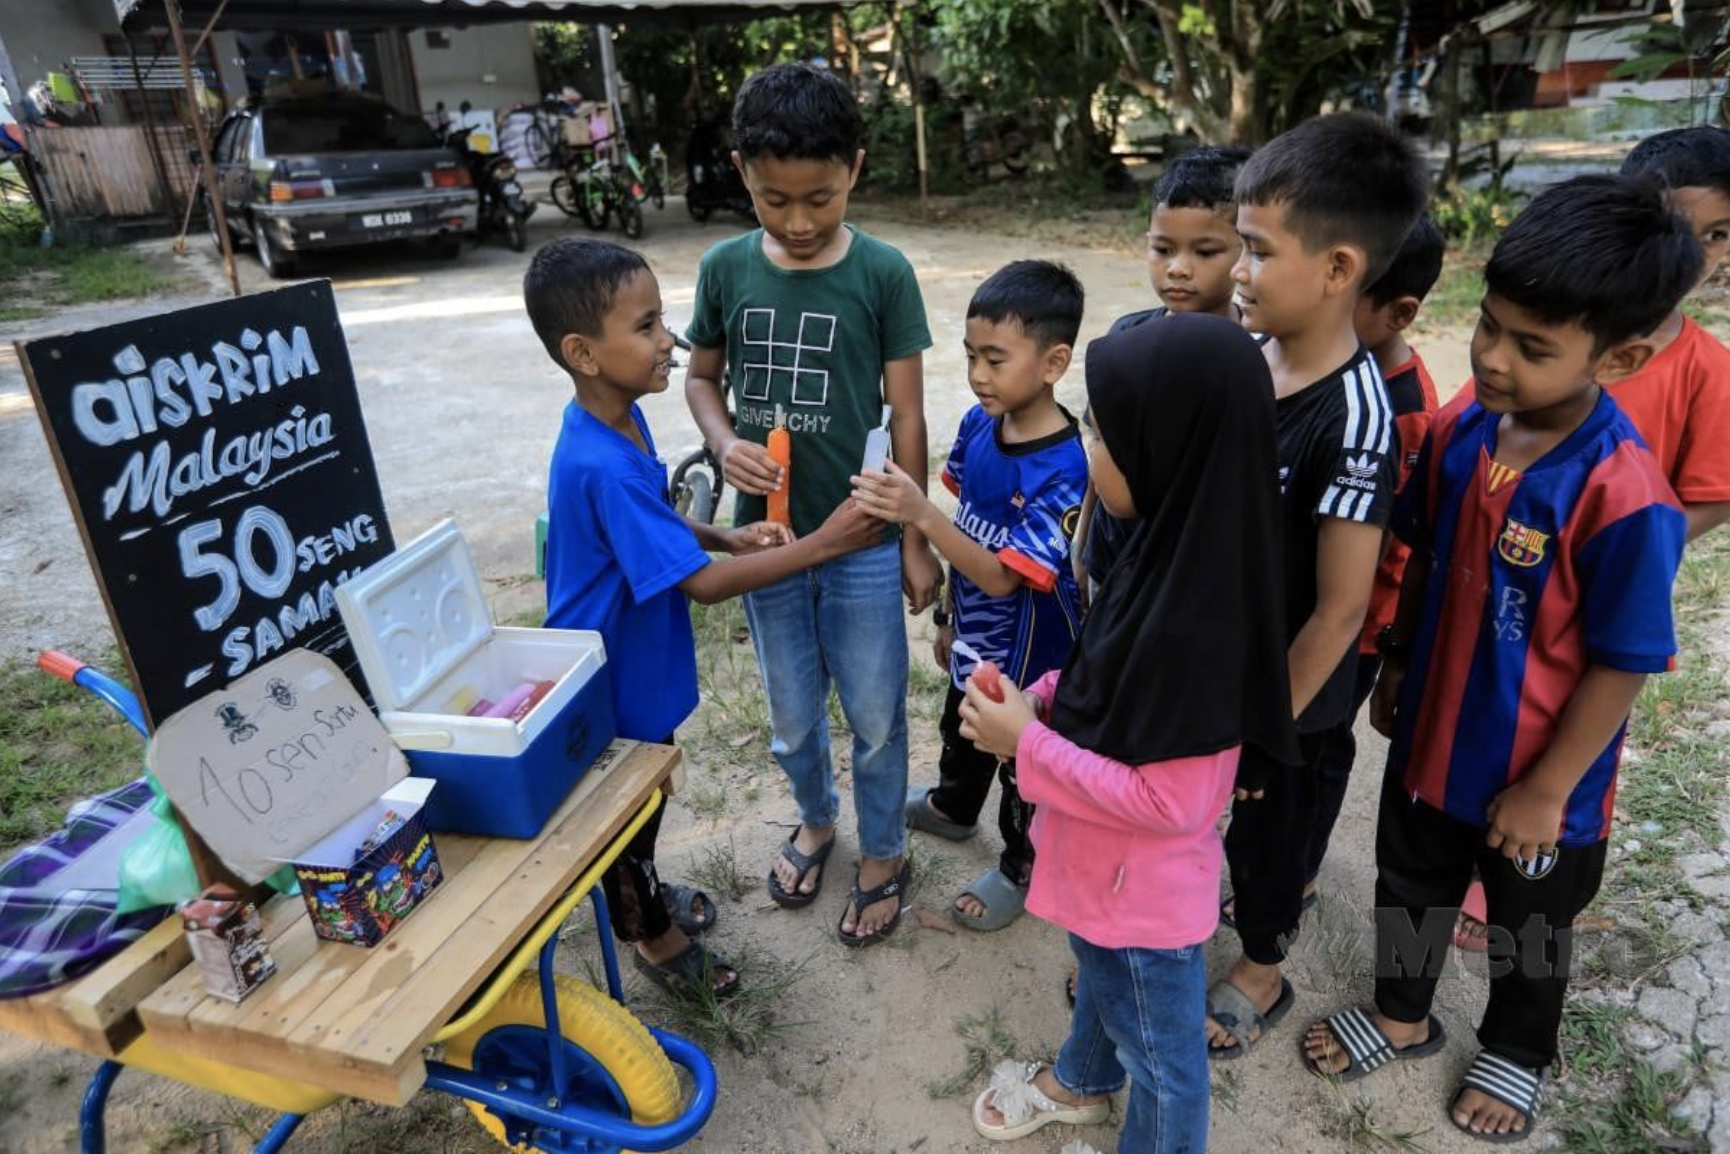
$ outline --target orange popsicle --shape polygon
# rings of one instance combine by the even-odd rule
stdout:
[[[769,432],[766,447],[771,458],[775,460],[782,470],[781,483],[767,495],[767,519],[791,527],[790,507],[791,455],[791,444],[790,435],[784,424],[784,414],[781,407],[777,405],[776,416],[776,426]]]

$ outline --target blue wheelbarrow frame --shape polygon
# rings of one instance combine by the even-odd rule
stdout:
[[[646,1152],[667,1151],[687,1143],[707,1122],[717,1101],[718,1083],[713,1063],[696,1045],[677,1035],[649,1027],[649,1031],[672,1062],[688,1071],[694,1087],[690,1100],[675,1118],[654,1126],[632,1122],[622,1093],[599,1063],[585,1061],[561,1032],[554,969],[558,935],[552,933],[539,948],[537,963],[545,1025],[518,1029],[544,1037],[546,1069],[552,1086],[566,1086],[574,1073],[589,1089],[582,1102],[559,1100],[512,1080],[429,1060],[424,1087],[478,1103],[505,1121],[508,1140],[559,1154],[612,1154],[623,1149]],[[97,696],[143,735],[149,733],[139,701],[130,689],[101,671],[54,654],[44,654],[41,666]],[[124,1065],[106,1059],[94,1074],[83,1097],[80,1113],[81,1154],[106,1154],[105,1111],[109,1094]],[[609,994],[616,1002],[625,1003],[604,893],[598,885],[590,890]],[[306,1116],[282,1113],[254,1148],[255,1154],[274,1154],[282,1148]],[[628,827],[614,847],[633,832]],[[613,1104],[611,1110],[589,1102]]]

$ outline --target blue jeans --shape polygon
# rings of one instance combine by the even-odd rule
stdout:
[[[1201,944],[1177,949],[1105,949],[1071,933],[1070,941],[1079,965],[1071,1033],[1060,1052],[1053,1072],[1058,1082],[1075,1095],[1108,1095],[1130,1081],[1129,1103],[1119,1141],[1119,1154],[1199,1154],[1206,1149],[1210,1101],[1208,1060],[1204,1025],[1206,968]]]
[[[773,757],[788,776],[803,825],[820,828],[835,825],[840,803],[831,762],[827,701],[832,683],[854,736],[852,770],[860,853],[870,859],[892,859],[904,853],[906,838],[904,807],[908,770],[906,706],[909,661],[902,604],[900,545],[894,542],[853,553],[745,596],[745,610],[769,705]]]

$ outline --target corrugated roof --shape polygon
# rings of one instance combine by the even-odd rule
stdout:
[[[801,8],[845,6],[862,0],[232,0],[223,8],[219,0],[181,0],[180,12],[187,27],[203,28],[221,7],[216,27],[223,30],[298,28],[365,30],[398,27],[432,28],[543,20],[595,23],[669,23],[686,24],[749,19]],[[162,24],[162,0],[114,0],[123,24],[136,27]]]

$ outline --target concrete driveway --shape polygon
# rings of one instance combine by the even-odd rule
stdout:
[[[544,503],[546,465],[571,385],[544,353],[522,310],[520,279],[529,257],[490,242],[447,262],[408,247],[383,247],[333,255],[307,264],[305,274],[333,279],[389,515],[399,543],[449,515],[462,526],[502,617],[535,603],[540,589],[521,580],[533,573],[533,523]],[[154,259],[172,262],[195,289],[172,297],[61,310],[47,319],[0,326],[0,590],[0,659],[52,646],[97,655],[109,640],[106,618],[10,341],[91,327],[226,296],[220,264],[196,235],[187,256],[176,258],[165,241],[139,246]],[[944,450],[971,398],[960,345],[966,304],[980,279],[1009,259],[1030,255],[1061,259],[1075,268],[1090,295],[1084,340],[1102,332],[1115,316],[1152,303],[1141,262],[1128,255],[915,225],[876,216],[863,204],[857,221],[905,251],[919,273],[936,346],[927,358],[927,411],[933,454]],[[690,316],[697,263],[706,247],[747,227],[732,216],[697,225],[676,198],[662,212],[649,211],[647,237],[636,243],[660,276],[669,321],[681,329]],[[700,446],[676,373],[673,388],[644,405],[659,445],[670,464]],[[530,223],[530,251],[554,237],[588,231],[545,203]],[[243,288],[251,293],[275,286],[245,251],[239,257]],[[1075,408],[1082,392],[1079,365],[1064,382],[1061,395]]]

